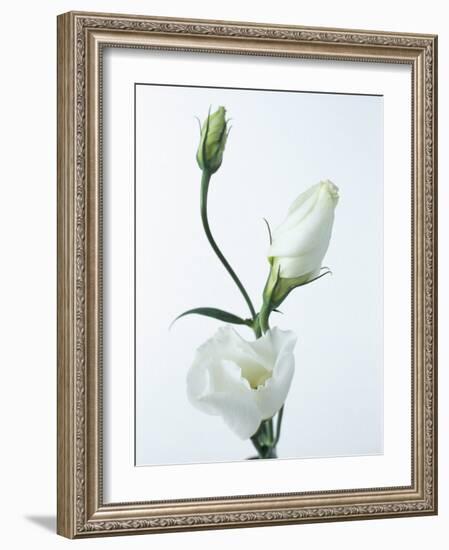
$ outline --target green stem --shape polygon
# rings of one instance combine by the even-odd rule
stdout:
[[[266,458],[278,458],[275,446],[269,448],[267,453],[265,457]]]
[[[276,443],[273,430],[273,419],[269,417],[269,419],[262,421],[256,433],[251,438],[251,440],[258,453],[258,458],[262,459],[273,458],[277,458],[276,447]]]
[[[251,437],[251,440],[258,453],[258,457],[256,458],[264,458],[265,450],[263,446],[263,445],[260,444],[256,433],[255,435]]]
[[[273,429],[273,418],[262,421],[262,422],[257,431],[251,438],[251,440],[258,453],[258,458],[262,459],[269,458],[277,458],[276,448],[280,438],[284,407],[283,405],[277,414],[275,433]]]
[[[282,420],[283,416],[284,406],[284,404],[278,412],[276,428],[276,435],[275,439],[274,446],[276,446],[278,442],[280,437]]]
[[[260,324],[260,314],[257,314],[251,325],[255,335],[256,339],[258,339],[262,336],[262,332]]]
[[[274,447],[274,438],[273,425],[273,421],[271,417],[266,423],[265,427],[266,431],[267,438],[270,447]]]
[[[245,300],[250,310],[253,321],[256,319],[256,313],[251,300],[245,288],[229,263],[224,256],[213,238],[208,221],[207,208],[208,192],[211,175],[207,170],[203,170],[201,184],[201,217],[205,233],[210,244],[215,253],[239,289]]]
[[[262,306],[261,310],[258,316],[258,318],[260,330],[262,334],[266,333],[269,329],[269,316],[271,312],[271,310],[269,306],[264,302]]]

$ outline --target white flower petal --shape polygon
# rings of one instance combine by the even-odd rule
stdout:
[[[335,207],[338,201],[338,188],[331,182],[327,180],[313,186],[299,196],[289,209],[288,215],[284,222],[273,231],[273,239],[267,255],[276,259],[281,267],[280,276],[286,278],[300,277],[318,270],[329,246],[334,220]]]
[[[294,333],[274,328],[263,335],[260,339],[250,342],[245,340],[229,325],[218,330],[216,334],[198,349],[194,361],[187,374],[187,392],[189,400],[196,408],[208,414],[221,416],[227,425],[242,439],[248,438],[256,432],[262,419],[272,416],[281,407],[287,396],[294,370],[294,361],[293,350],[296,340]]]
[[[265,334],[269,336],[275,355],[278,356],[282,353],[293,353],[293,351],[297,341],[297,335],[292,331],[285,331],[280,329],[276,327],[272,327],[270,331]]]
[[[241,439],[248,439],[256,432],[262,419],[261,413],[255,402],[254,398],[251,394],[244,396],[240,393],[220,393],[215,393],[203,398],[203,400],[207,406],[214,410],[216,414],[220,415],[229,428]]]
[[[273,242],[271,246],[269,255],[274,256],[295,256],[301,254],[307,253],[319,246],[324,249],[327,249],[334,219],[334,212],[333,201],[329,195],[322,193],[319,200],[315,204],[314,209],[297,224],[289,226],[288,228],[281,228],[273,233]],[[327,244],[322,244],[323,238]]]
[[[285,401],[289,391],[294,373],[295,361],[293,351],[296,341],[296,335],[290,331],[281,331],[277,328],[270,331],[273,342],[273,346],[277,349],[277,358],[273,370],[272,375],[263,386],[259,387],[256,393],[255,399],[263,419],[271,418],[282,406]]]
[[[244,339],[229,325],[219,329],[214,340],[215,345],[219,347],[218,355],[222,357],[238,364],[242,372],[242,376],[246,378],[252,388],[256,387],[269,376],[272,366],[273,358],[266,359],[263,355],[258,355],[254,346],[254,342],[249,342]]]
[[[288,210],[288,214],[282,224],[274,231],[282,231],[300,223],[313,209],[318,199],[320,187],[320,183],[318,183],[301,194],[292,204]]]

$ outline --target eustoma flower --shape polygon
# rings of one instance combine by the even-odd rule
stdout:
[[[289,208],[286,218],[273,232],[271,245],[267,254],[271,265],[270,275],[264,291],[264,310],[262,314],[262,323],[265,314],[279,306],[292,289],[305,284],[319,277],[323,259],[327,251],[331,237],[334,220],[334,212],[339,199],[338,188],[329,179],[318,183],[299,195]]]
[[[196,159],[201,170],[200,211],[203,228],[209,244],[239,290],[249,309],[250,317],[246,318],[216,307],[196,307],[183,312],[176,319],[193,314],[200,315],[237,325],[245,325],[253,330],[256,340],[251,342],[245,340],[229,325],[222,328],[199,348],[187,375],[187,392],[190,403],[207,414],[221,416],[226,424],[242,439],[250,438],[258,453],[258,458],[276,458],[285,402],[294,372],[294,358],[293,351],[296,341],[295,333],[268,327],[270,314],[279,306],[292,289],[321,277],[321,264],[328,247],[332,231],[335,207],[338,201],[338,188],[328,180],[319,183],[301,194],[291,206],[283,223],[277,227],[272,236],[268,256],[270,271],[263,293],[262,306],[258,314],[246,289],[214,239],[208,219],[208,196],[211,179],[221,166],[229,132],[225,108],[221,105],[214,113],[209,112],[200,129],[201,133]]]
[[[242,439],[247,439],[253,436],[263,421],[274,416],[283,405],[287,396],[294,372],[294,358],[293,351],[296,341],[296,337],[293,332],[274,328],[268,331],[260,338],[254,341],[247,341],[228,325],[219,329],[215,335],[198,348],[194,361],[188,372],[187,379],[188,398],[195,407],[208,414],[221,416],[230,429]]]

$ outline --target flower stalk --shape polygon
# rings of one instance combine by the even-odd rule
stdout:
[[[276,445],[278,437],[274,438],[273,427],[273,419],[268,419],[263,421],[262,421],[257,431],[251,438],[251,440],[258,453],[257,458],[262,459],[273,458],[277,458]]]
[[[197,156],[198,165],[202,169],[200,199],[200,208],[202,224],[205,234],[212,249],[238,288],[246,303],[251,315],[250,324],[253,329],[256,339],[260,338],[269,329],[268,318],[270,311],[266,309],[261,311],[262,315],[257,313],[249,295],[241,281],[215,241],[210,226],[208,216],[208,194],[212,175],[218,170],[221,165],[228,132],[225,117],[225,109],[221,107],[214,113],[209,115],[202,127],[200,144]],[[276,458],[276,444],[279,439],[278,434],[274,435],[273,418],[269,418],[261,422],[258,429],[251,438],[258,453],[258,458]],[[278,422],[278,431],[280,428],[280,422]]]
[[[256,312],[252,302],[244,286],[218,246],[212,234],[209,223],[208,216],[208,196],[209,186],[212,174],[208,169],[204,168],[202,172],[201,183],[201,188],[200,207],[202,224],[207,238],[214,252],[225,268],[240,291],[250,311],[252,320],[254,321],[256,317]]]

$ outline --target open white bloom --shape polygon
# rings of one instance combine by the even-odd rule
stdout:
[[[319,274],[321,263],[328,248],[334,220],[334,212],[339,198],[338,189],[329,179],[318,183],[299,195],[289,208],[287,217],[273,232],[271,245],[268,254],[273,260],[273,265],[276,273],[280,266],[280,278],[293,278],[304,277],[304,283],[313,278]]]
[[[198,348],[194,361],[187,374],[187,392],[190,402],[198,409],[208,414],[221,416],[227,425],[242,439],[250,438],[257,430],[262,420],[270,418],[281,408],[286,399],[294,372],[294,358],[293,351],[296,341],[295,333],[274,328],[268,331],[260,338],[254,341],[245,341],[231,326],[227,325],[218,330],[215,335]]]

